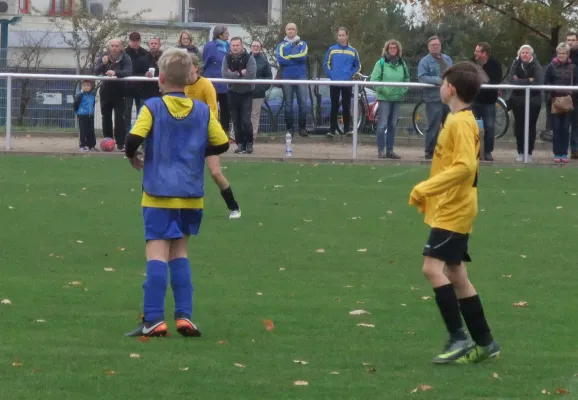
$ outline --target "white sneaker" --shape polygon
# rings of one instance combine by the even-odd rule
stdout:
[[[232,210],[234,211],[230,211],[229,219],[237,219],[241,218],[241,210]]]
[[[518,162],[523,162],[523,156],[522,154],[518,154],[516,160]]]

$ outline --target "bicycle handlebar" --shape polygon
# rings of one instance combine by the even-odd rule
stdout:
[[[371,77],[368,75],[364,75],[361,73],[356,74],[365,81],[366,81]]]

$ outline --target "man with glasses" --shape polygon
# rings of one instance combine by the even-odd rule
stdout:
[[[442,124],[450,109],[441,102],[439,85],[441,87],[443,73],[454,64],[452,60],[448,55],[442,53],[441,40],[436,36],[428,38],[428,46],[429,54],[420,61],[418,67],[418,79],[420,83],[437,85],[433,88],[424,88],[423,91],[424,100],[426,105],[426,114],[428,122],[425,143],[425,158],[431,161],[437,142],[437,138]]]

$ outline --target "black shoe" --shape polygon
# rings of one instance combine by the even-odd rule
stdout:
[[[253,143],[247,143],[246,148],[246,154],[253,154],[254,150],[253,145]]]
[[[485,153],[484,158],[485,161],[494,161],[494,159],[492,153]]]
[[[126,337],[140,337],[144,336],[149,337],[159,337],[166,336],[168,332],[167,324],[163,321],[159,321],[154,323],[143,322],[134,330],[130,332],[125,334]]]
[[[305,128],[301,128],[298,130],[298,134],[302,137],[307,137],[309,136]]]
[[[332,138],[336,136],[336,133],[333,131],[331,131],[327,133],[326,136],[330,138]]]
[[[425,159],[428,160],[434,159],[433,158],[433,154],[429,153],[426,153],[425,155]]]
[[[239,154],[246,154],[246,147],[244,145],[240,144],[238,144],[238,148],[234,151],[234,153]]]

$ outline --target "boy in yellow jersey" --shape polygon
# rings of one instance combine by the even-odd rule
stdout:
[[[144,292],[143,322],[125,336],[165,336],[168,331],[164,316],[164,306],[169,274],[175,302],[174,318],[178,332],[184,336],[201,336],[200,332],[191,320],[193,304],[193,289],[190,266],[187,254],[187,244],[189,236],[198,234],[203,212],[205,153],[220,154],[229,149],[228,139],[219,122],[206,104],[187,98],[184,93],[192,63],[190,56],[178,49],[169,49],[159,59],[159,86],[164,96],[147,100],[142,108],[126,142],[126,156],[137,170],[143,169],[143,190],[142,201],[147,260],[146,279],[143,286]],[[138,148],[144,142],[144,161],[138,153]]]
[[[447,118],[440,134],[435,150],[429,179],[416,185],[410,195],[409,204],[417,207],[420,213],[425,213],[425,223],[432,227],[423,253],[424,257],[423,271],[433,288],[438,306],[449,333],[449,340],[441,353],[433,359],[433,363],[451,363],[468,364],[499,356],[500,348],[493,338],[486,320],[480,298],[469,280],[465,263],[471,261],[468,251],[468,241],[477,212],[478,205],[477,193],[480,143],[477,123],[469,106],[480,90],[481,84],[487,80],[482,70],[472,62],[459,62],[444,72],[440,93],[442,101],[449,106],[451,113]],[[469,338],[462,326],[462,316],[473,340]]]
[[[189,98],[206,103],[214,114],[216,116],[218,116],[218,110],[216,90],[211,82],[207,79],[199,75],[200,61],[196,55],[191,55],[193,65],[190,75],[190,83],[185,88],[185,93]],[[237,219],[241,217],[241,210],[235,198],[229,182],[223,175],[220,165],[220,159],[219,155],[213,154],[207,154],[206,162],[213,180],[217,185],[224,200],[229,210],[229,219]]]

